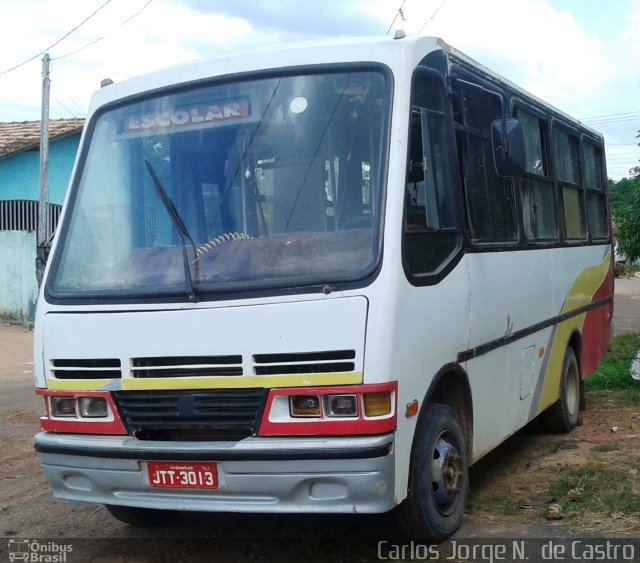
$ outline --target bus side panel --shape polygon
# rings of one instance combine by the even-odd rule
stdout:
[[[550,249],[531,252],[507,252],[470,255],[471,303],[470,350],[509,336],[515,332],[546,322],[609,297],[612,291],[610,256],[607,246],[565,249]],[[598,307],[577,314],[471,359],[467,365],[475,405],[490,405],[490,408],[474,408],[474,460],[478,459],[558,400],[565,350],[573,334],[581,334],[582,348],[576,351],[583,365],[583,375],[590,373],[598,365],[609,343],[609,302]]]
[[[583,379],[596,370],[606,353],[610,344],[611,332],[611,322],[613,310],[613,301],[609,301],[588,312],[586,318],[583,330],[583,346],[581,362],[581,374]],[[594,295],[592,302],[597,302],[613,296],[613,266],[610,265],[609,271],[601,285]]]
[[[580,249],[572,249],[560,250],[554,259],[554,270],[556,275],[555,292],[556,303],[562,298],[563,304],[559,314],[569,313],[578,308],[588,306],[598,300],[599,291],[606,292],[607,287],[612,288],[612,281],[607,281],[610,274],[610,247],[606,247],[602,256],[603,247],[587,247]],[[566,348],[572,335],[576,331],[582,335],[589,312],[585,311],[560,323],[555,332],[550,353],[551,354],[544,377],[541,381],[540,398],[535,414],[539,414],[558,400],[563,361]],[[592,347],[596,338],[600,337],[604,340],[596,345],[600,350],[608,346],[610,320],[599,318],[604,326],[587,329],[588,342],[585,342],[583,336],[582,349],[575,352],[581,357],[587,347]],[[598,309],[607,310],[606,306],[590,310],[597,315]],[[595,351],[594,358],[601,354]],[[567,282],[574,280],[570,287]],[[588,373],[583,368],[583,374]],[[598,316],[591,319],[598,320]]]
[[[539,378],[544,363],[535,351],[548,344],[548,331],[530,334],[507,343],[500,342],[515,333],[547,320],[554,315],[552,299],[553,291],[553,262],[551,249],[542,249],[529,252],[513,251],[473,253],[469,255],[470,295],[470,351],[488,345],[494,347],[490,351],[481,353],[468,361],[467,366],[473,396],[474,410],[474,459],[478,459],[499,444],[528,421],[535,384]]]

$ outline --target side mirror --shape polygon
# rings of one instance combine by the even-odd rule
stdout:
[[[523,128],[519,120],[516,119],[494,120],[491,127],[494,152],[495,167],[498,175],[504,177],[510,177],[522,175],[526,170],[526,154]]]

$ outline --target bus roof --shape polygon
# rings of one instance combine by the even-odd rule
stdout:
[[[204,80],[210,78],[259,71],[274,70],[289,67],[356,62],[385,64],[397,74],[405,71],[409,77],[414,68],[427,54],[440,50],[445,53],[450,68],[454,60],[482,75],[487,79],[513,91],[556,114],[565,120],[601,139],[602,135],[579,121],[535,96],[436,37],[370,37],[336,38],[275,45],[224,52],[215,58],[185,63],[109,85],[94,93],[91,101],[90,114],[103,105],[145,92],[149,92],[171,86]]]
[[[225,52],[212,59],[195,61],[126,80],[120,83],[114,83],[94,93],[91,104],[90,113],[102,105],[140,93],[170,86],[203,80],[210,78],[264,70],[274,70],[289,67],[300,67],[314,65],[361,62],[366,63],[382,63],[397,71],[406,68],[411,71],[427,53],[440,49],[441,40],[431,37],[419,37],[396,40],[391,37],[359,37],[330,39],[275,45],[264,47]]]
[[[440,41],[439,45],[446,54],[450,65],[452,60],[456,60],[463,65],[472,69],[477,73],[484,75],[489,81],[498,83],[503,87],[511,90],[520,95],[525,99],[550,111],[560,117],[565,121],[570,123],[577,127],[587,131],[596,137],[602,140],[602,134],[556,107],[532,94],[528,91],[514,83],[443,41]]]

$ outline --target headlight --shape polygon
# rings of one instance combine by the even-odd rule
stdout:
[[[358,402],[356,394],[343,394],[339,395],[328,395],[325,397],[326,411],[327,416],[332,417],[358,417]]]
[[[51,413],[53,417],[76,417],[75,398],[63,396],[64,397],[51,397]]]
[[[105,397],[79,397],[79,412],[81,417],[90,418],[109,417],[109,411]]]
[[[320,406],[320,399],[318,395],[294,395],[290,397],[290,413],[292,417],[321,417]]]

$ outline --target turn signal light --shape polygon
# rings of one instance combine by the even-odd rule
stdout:
[[[392,412],[391,391],[383,391],[381,392],[365,393],[363,396],[364,408],[364,412],[367,417],[375,417],[387,415]]]

